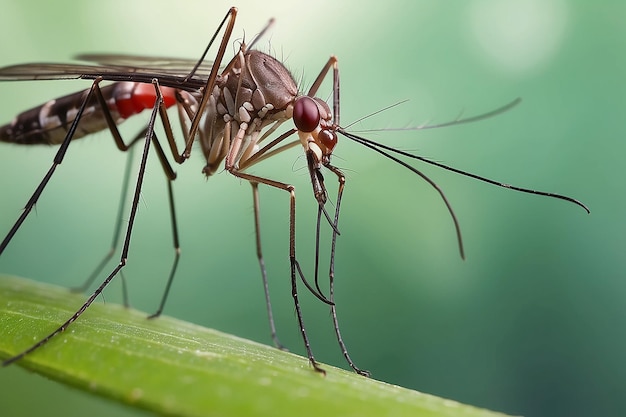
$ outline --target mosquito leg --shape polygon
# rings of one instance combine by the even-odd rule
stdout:
[[[260,204],[258,188],[258,183],[254,182],[250,182],[253,192],[254,222],[255,226],[256,248],[256,252],[261,272],[266,304],[267,311],[272,339],[276,347],[281,350],[287,350],[283,344],[278,339],[272,310],[267,275],[265,264],[262,252],[260,225]]]
[[[166,287],[157,311],[149,316],[148,319],[156,318],[162,314],[178,265],[181,253],[180,248],[176,215],[174,201],[172,182],[173,181],[168,179],[167,186],[168,184],[168,196],[173,238],[174,252],[175,250],[174,260],[167,280]],[[156,145],[159,142],[155,142]]]
[[[190,155],[193,143],[203,115],[216,82],[217,77],[220,70],[221,64],[230,40],[233,31],[237,13],[237,8],[232,7],[227,14],[218,30],[222,27],[225,21],[228,20],[224,33],[204,89],[205,93],[202,97],[192,121],[186,140],[186,145],[183,153],[177,156],[177,162],[186,160]],[[173,152],[175,152],[177,148],[175,143],[169,142]],[[216,32],[209,45],[210,46],[218,32]],[[196,69],[194,68],[188,77],[191,77]],[[204,59],[204,54],[199,63]]]
[[[318,208],[316,224],[315,245],[314,267],[314,271],[315,287],[320,294],[324,293],[323,292],[320,287],[319,282],[319,271],[320,249],[321,223],[322,213],[322,206],[319,204]]]
[[[310,342],[304,326],[303,317],[298,297],[297,288],[296,272],[297,262],[296,258],[290,256],[291,270],[292,298],[293,297],[300,330],[302,336],[309,361],[315,371],[319,372],[325,375],[326,371],[320,367],[314,357],[310,346]]]
[[[171,268],[163,295],[158,308],[156,312],[148,316],[148,319],[156,318],[162,314],[167,299],[175,276],[181,255],[177,220],[174,199],[172,182],[176,179],[176,174],[168,160],[164,151],[157,137],[153,132],[152,139],[155,150],[167,179],[168,197],[174,252],[174,260]],[[159,105],[158,107],[159,113],[167,139],[173,154],[176,161],[181,163],[185,160],[177,160],[178,155],[175,149],[175,140],[167,112],[165,106]],[[158,84],[155,84],[156,94],[161,96]],[[179,112],[182,110],[179,105]]]
[[[334,220],[335,227],[332,234],[331,250],[329,270],[329,297],[333,304],[330,305],[333,324],[337,340],[343,355],[351,368],[357,373],[363,376],[369,377],[370,375],[369,371],[362,370],[355,365],[350,356],[341,334],[337,317],[336,306],[334,303],[334,289],[335,261],[337,234],[335,230],[337,229],[343,192],[345,185],[345,175],[337,168],[330,165],[325,166],[336,175],[339,183]],[[320,217],[318,215],[318,222],[320,221]]]
[[[288,190],[290,193],[290,254],[291,276],[292,294],[301,333],[309,361],[315,370],[325,375],[327,373],[317,363],[314,357],[310,346],[310,342],[304,326],[303,317],[298,297],[297,286],[296,268],[300,270],[295,254],[295,210],[296,204],[294,187],[290,187]]]
[[[227,165],[230,173],[251,183],[263,184],[287,191],[290,195],[289,240],[289,253],[291,276],[292,298],[293,298],[301,334],[309,361],[316,371],[325,374],[325,370],[321,368],[315,359],[311,349],[310,342],[304,324],[303,317],[297,291],[297,276],[299,276],[313,294],[324,302],[329,302],[323,296],[315,292],[314,288],[309,285],[306,281],[296,258],[295,241],[295,220],[296,210],[295,188],[291,185],[265,178],[241,172],[235,168]]]
[[[209,42],[203,53],[200,58],[186,77],[184,81],[187,81],[194,76],[197,71],[204,61],[208,53],[209,49],[217,37],[219,32],[226,22],[230,17],[230,21],[225,32],[224,38],[229,38],[232,31],[238,10],[236,7],[231,7],[219,25]],[[217,65],[219,68],[220,64],[218,61]]]

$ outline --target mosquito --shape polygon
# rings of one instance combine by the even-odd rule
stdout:
[[[72,141],[108,128],[118,148],[125,152],[143,140],[143,149],[118,263],[78,310],[57,328],[34,344],[4,361],[5,366],[17,361],[41,347],[76,321],[126,265],[148,157],[152,145],[166,175],[174,245],[174,260],[158,310],[150,318],[158,317],[163,310],[180,259],[180,249],[172,186],[176,174],[164,148],[155,132],[155,126],[160,119],[172,159],[178,165],[190,158],[194,142],[198,143],[207,163],[202,171],[208,177],[222,169],[251,184],[253,197],[256,254],[260,268],[271,335],[275,346],[283,348],[276,334],[261,243],[259,193],[260,185],[285,191],[289,196],[289,254],[291,291],[300,332],[309,362],[315,371],[326,374],[314,357],[305,327],[298,291],[299,280],[316,297],[329,306],[337,341],[347,363],[357,373],[367,376],[368,372],[357,367],[349,355],[339,329],[334,293],[336,241],[339,235],[339,215],[346,178],[340,169],[331,163],[331,157],[341,135],[399,164],[424,180],[437,191],[453,220],[461,258],[464,254],[459,222],[444,192],[433,180],[401,158],[412,159],[504,188],[564,200],[590,211],[582,202],[567,196],[509,185],[454,168],[368,139],[350,132],[340,125],[339,74],[338,59],[331,55],[306,93],[299,91],[296,81],[282,63],[270,55],[252,48],[272,24],[273,20],[247,45],[242,41],[235,56],[223,65],[226,50],[232,35],[238,11],[233,7],[226,13],[199,60],[193,60],[116,55],[79,55],[80,59],[94,64],[23,64],[0,68],[0,80],[87,79],[92,81],[90,89],[53,100],[18,115],[10,124],[0,127],[0,141],[26,145],[43,144],[60,145],[50,168],[26,204],[23,211],[0,245],[0,256],[30,213],[63,159]],[[246,169],[298,145],[303,148],[317,209],[316,247],[314,257],[314,281],[307,280],[296,255],[296,196],[294,186],[289,183],[248,173]],[[331,228],[328,296],[321,290],[319,282],[320,230],[324,222]],[[146,127],[128,143],[122,137],[116,125],[144,110],[151,110]],[[114,253],[122,227],[121,202],[111,249],[82,286],[86,289],[98,276]],[[520,102],[516,100],[489,113],[441,124],[411,128],[417,130],[474,122],[502,113]],[[338,181],[333,213],[326,210],[329,199],[322,170],[326,170]],[[185,146],[179,148],[167,110],[176,106]],[[332,107],[316,95],[323,82],[332,73]],[[206,60],[207,54],[222,32],[213,63]],[[291,119],[294,125],[279,134],[278,129]],[[113,82],[101,87],[103,81]]]

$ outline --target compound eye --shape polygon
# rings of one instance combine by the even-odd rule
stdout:
[[[315,130],[319,124],[320,120],[320,115],[318,107],[314,100],[311,97],[303,96],[296,100],[293,111],[293,118],[295,126],[301,131],[304,132],[309,133]]]
[[[324,129],[319,132],[318,136],[318,140],[320,141],[322,145],[326,147],[327,151],[326,154],[330,154],[333,150],[337,143],[337,136],[335,132],[327,129]]]

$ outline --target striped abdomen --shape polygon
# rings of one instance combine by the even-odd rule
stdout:
[[[0,127],[0,141],[21,144],[47,144],[52,145],[62,143],[81,105],[90,90],[86,90],[49,101],[42,105],[19,114],[11,123]],[[142,111],[153,107],[156,95],[154,86],[150,84],[127,82],[118,82],[113,84],[100,88],[113,120],[118,124],[129,117]],[[73,138],[76,139],[108,128],[105,117],[96,97],[93,93],[86,106]],[[174,88],[161,87],[166,107],[173,105],[176,101]]]

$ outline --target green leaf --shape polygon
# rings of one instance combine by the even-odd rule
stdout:
[[[42,348],[16,363],[48,377],[92,393],[164,415],[197,416],[383,416],[450,416],[487,417],[501,415],[384,383],[326,365],[327,375],[323,376],[313,371],[305,358],[266,346],[168,317],[147,321],[145,313],[112,304],[94,303],[68,330],[54,338]],[[64,289],[19,278],[0,276],[0,356],[6,358],[19,352],[66,320],[84,302],[84,296],[73,294]]]

